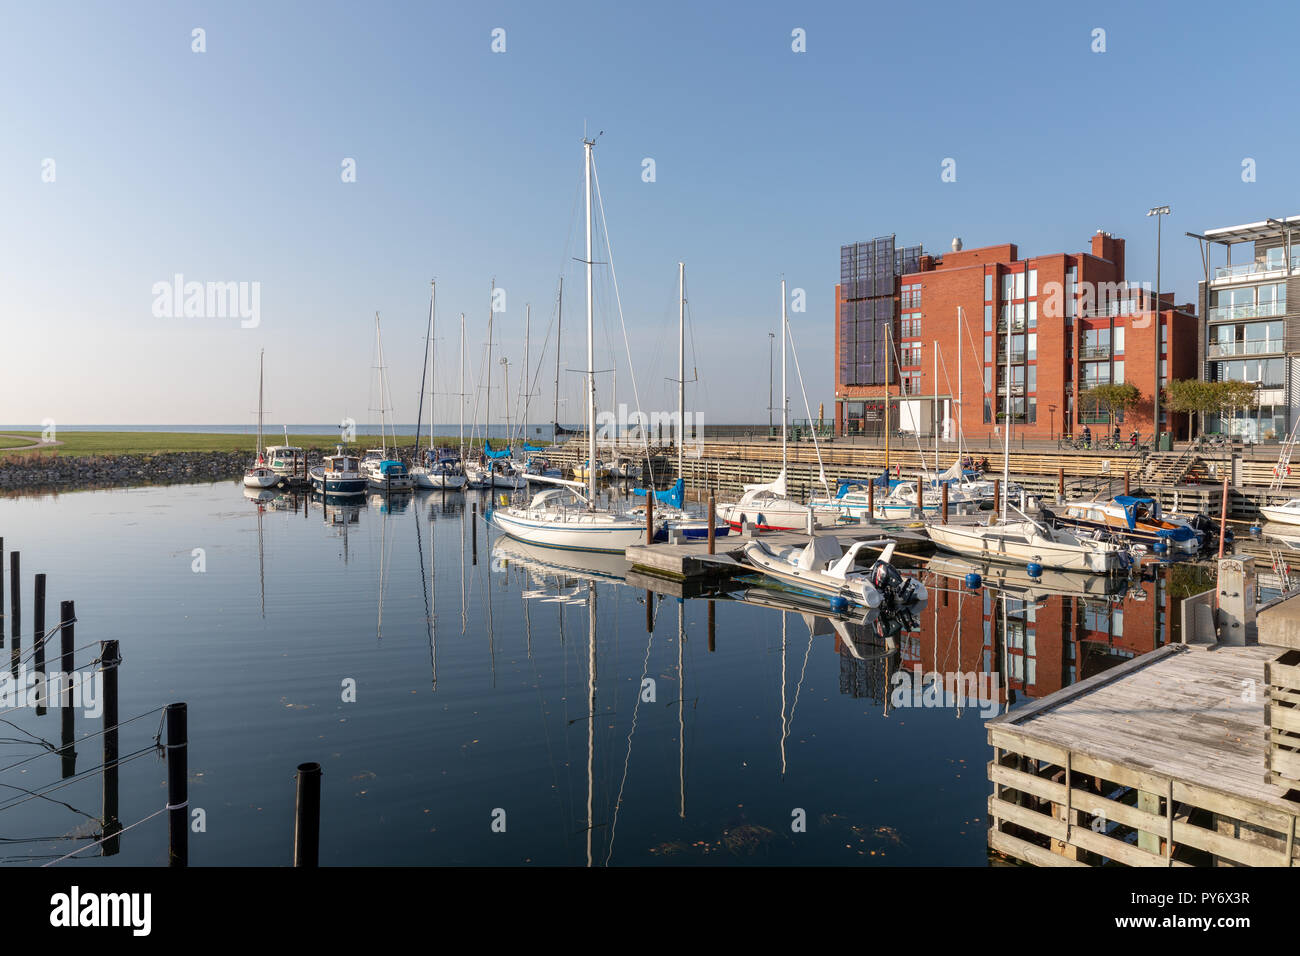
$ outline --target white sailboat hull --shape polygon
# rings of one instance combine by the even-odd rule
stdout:
[[[1267,506],[1260,506],[1259,511],[1268,521],[1290,525],[1300,525],[1300,508],[1294,509],[1289,509],[1285,507]]]
[[[520,508],[497,508],[490,512],[490,521],[504,533],[520,541],[539,546],[572,550],[606,552],[624,552],[626,548],[645,543],[646,533],[644,523],[604,513],[579,510],[547,512]]]
[[[1087,539],[1074,539],[1070,534],[1058,541],[1045,537],[1032,522],[1021,522],[992,526],[931,525],[928,529],[931,539],[944,550],[985,560],[1018,563],[1036,563],[1046,568],[1104,574],[1119,569],[1121,551],[1116,547]]]

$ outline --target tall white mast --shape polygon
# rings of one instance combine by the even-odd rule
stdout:
[[[489,439],[490,421],[491,376],[492,356],[492,345],[494,310],[495,281],[493,277],[491,285],[489,319],[487,332],[488,340],[486,369],[485,414],[484,447],[486,448]],[[487,463],[490,474],[492,468],[492,463],[489,459]]]
[[[683,445],[685,434],[684,401],[684,309],[685,302],[684,285],[684,263],[679,261],[679,366],[678,387],[679,397],[679,432],[677,437],[678,453],[678,478],[683,477]]]
[[[934,383],[932,404],[933,410],[933,425],[935,441],[935,468],[936,482],[940,471],[939,448],[938,382],[938,357],[939,345],[938,340],[933,340],[934,351],[933,360],[933,369]]]
[[[524,412],[521,427],[524,443],[528,440],[527,432],[529,415],[530,383],[529,378],[530,344],[529,340],[530,330],[530,305],[526,303],[525,350],[525,358],[523,372],[524,400]]]
[[[465,313],[461,311],[460,316],[460,415],[458,416],[460,433],[460,460],[464,463],[465,455]]]
[[[379,313],[377,311],[375,315],[376,323],[378,367],[378,380],[381,422],[381,458],[387,458],[386,447],[386,414],[384,392],[384,377],[383,370],[384,366],[382,348]]]
[[[433,369],[438,367],[437,353],[438,345],[433,336],[434,328],[434,321],[437,321],[438,309],[438,283],[435,279],[432,283],[433,291],[429,298],[429,454],[433,455]],[[418,437],[415,444],[420,445]],[[430,531],[430,536],[434,532]]]
[[[787,332],[786,295],[786,283],[783,277],[781,283],[782,303],[781,310],[782,341],[781,346],[781,402],[782,476],[784,477],[787,465],[787,409],[788,401],[786,381],[786,336]]]
[[[263,391],[264,369],[264,349],[259,352],[259,402],[258,425],[257,452],[257,458],[258,464],[261,464],[263,457]]]
[[[594,314],[592,252],[592,188],[591,175],[593,140],[584,140],[585,163],[586,243],[587,334],[588,448],[588,508],[594,507],[596,488],[596,460],[594,350]]]
[[[958,305],[958,316],[959,324],[957,350],[958,367],[957,372],[958,383],[957,394],[957,407],[953,414],[956,423],[958,438],[958,454],[959,460],[963,455],[963,440],[964,436],[961,418],[964,411],[962,374],[963,366],[962,361],[964,340],[962,335],[965,324],[964,313],[962,307]]]

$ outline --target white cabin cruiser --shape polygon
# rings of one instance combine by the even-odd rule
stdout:
[[[1133,564],[1131,554],[1124,545],[1110,541],[1096,539],[1061,528],[1051,528],[1028,519],[988,525],[932,524],[927,528],[931,539],[944,550],[980,559],[1039,565],[1044,568],[1079,571],[1101,574],[1125,570]]]
[[[863,540],[855,542],[842,555],[838,540],[833,535],[813,536],[804,547],[792,546],[778,549],[761,540],[752,540],[744,546],[745,557],[754,567],[788,587],[827,598],[835,604],[840,601],[875,609],[883,603],[899,607],[925,601],[928,597],[925,585],[917,579],[902,576],[889,564],[896,542]],[[881,556],[867,572],[854,570],[858,554],[864,547],[884,546]]]

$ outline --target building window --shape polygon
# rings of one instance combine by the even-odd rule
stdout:
[[[1067,319],[1072,319],[1076,314],[1076,297],[1077,275],[1077,266],[1071,266],[1067,269],[1064,292],[1066,315]]]
[[[993,297],[993,275],[987,272],[984,277],[984,300],[987,302],[991,301]]]
[[[1119,325],[1114,331],[1113,341],[1114,343],[1114,352],[1117,354],[1124,352],[1125,328]]]
[[[984,359],[986,363],[993,362],[993,336],[985,336],[985,354]]]
[[[1037,337],[1036,333],[1030,333],[1027,338],[1028,343],[1027,354],[1027,360],[1037,360]]]
[[[918,283],[902,287],[900,299],[900,308],[905,310],[908,309],[917,309],[921,307],[921,285]]]
[[[922,347],[920,343],[903,343],[901,350],[901,357],[900,362],[902,367],[920,367],[922,360]]]
[[[990,332],[993,330],[993,310],[991,305],[986,304],[984,307],[984,332]]]
[[[913,314],[909,316],[904,316],[901,322],[901,333],[900,338],[904,339],[921,337],[921,316],[918,314]]]
[[[1037,303],[1035,299],[1028,302],[1028,328],[1036,328],[1038,314]]]
[[[1113,361],[1113,380],[1114,384],[1122,384],[1124,381],[1124,362],[1120,360]]]

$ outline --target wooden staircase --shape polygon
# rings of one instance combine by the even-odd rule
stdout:
[[[1154,452],[1149,455],[1138,475],[1139,483],[1144,486],[1174,485],[1185,483],[1189,475],[1199,470],[1204,470],[1200,457],[1191,448],[1178,452]]]

